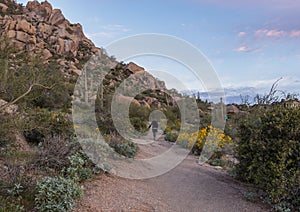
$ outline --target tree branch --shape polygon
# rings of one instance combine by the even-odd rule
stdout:
[[[46,89],[51,89],[56,85],[54,84],[50,87],[46,86],[36,83],[35,83],[31,85],[30,86],[26,92],[25,92],[14,100],[5,104],[0,107],[0,111],[4,110],[5,108],[9,107],[9,106],[14,104],[26,96],[32,91],[33,87],[40,87]]]

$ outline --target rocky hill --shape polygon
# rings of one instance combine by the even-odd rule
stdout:
[[[21,5],[16,3],[12,0],[0,0],[0,34],[2,38],[7,37],[19,51],[25,51],[37,55],[46,61],[53,61],[59,65],[66,76],[80,75],[83,66],[93,54],[97,54],[103,55],[100,60],[106,60],[102,63],[109,64],[111,71],[106,78],[104,83],[106,90],[114,90],[121,82],[132,74],[136,75],[130,79],[133,87],[138,84],[142,84],[146,88],[154,89],[163,87],[166,91],[165,82],[159,81],[149,74],[141,67],[131,62],[128,64],[124,64],[114,67],[118,62],[114,61],[103,53],[102,49],[96,47],[93,42],[86,37],[83,32],[82,27],[79,23],[73,24],[67,20],[59,9],[53,9],[52,5],[47,1],[40,3],[36,1],[29,1],[26,6]],[[149,103],[157,100],[148,100]]]
[[[0,35],[2,39],[7,38],[14,46],[18,52],[27,52],[40,58],[47,63],[54,63],[61,69],[66,79],[72,79],[68,81],[74,83],[79,75],[81,75],[83,67],[93,55],[97,54],[101,61],[99,61],[104,68],[110,70],[105,78],[103,82],[104,94],[112,95],[117,87],[126,79],[132,75],[127,81],[128,94],[119,96],[120,102],[131,101],[137,105],[149,108],[152,106],[155,107],[174,105],[174,100],[163,91],[168,91],[164,82],[158,80],[150,74],[143,68],[132,62],[127,64],[118,62],[112,57],[107,56],[104,50],[95,46],[93,42],[86,37],[83,32],[82,27],[79,23],[73,24],[66,19],[60,9],[54,9],[49,2],[29,1],[26,6],[19,4],[12,0],[0,0]],[[140,95],[134,101],[130,95],[135,90],[137,86],[141,86],[147,92]],[[91,92],[88,99],[93,99],[97,98],[97,94]],[[101,64],[96,64],[97,68]],[[83,91],[79,93],[87,93]],[[82,98],[86,98],[80,95]]]
[[[29,1],[25,7],[16,3],[11,0],[0,0],[0,36],[9,38],[18,50],[25,50],[37,54],[41,54],[45,60],[56,60],[63,70],[67,75],[72,74],[80,75],[80,71],[83,65],[89,58],[93,54],[101,52],[101,49],[96,47],[91,40],[86,37],[83,32],[82,27],[79,23],[73,24],[67,20],[59,9],[53,9],[51,4],[46,1],[41,3],[34,1]]]

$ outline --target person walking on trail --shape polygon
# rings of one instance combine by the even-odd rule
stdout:
[[[156,140],[156,134],[158,131],[158,122],[155,120],[153,120],[148,128],[150,128],[152,125],[152,129],[153,135],[154,140]]]

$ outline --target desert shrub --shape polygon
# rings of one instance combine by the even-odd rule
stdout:
[[[136,155],[137,151],[137,147],[133,142],[129,141],[127,141],[127,142],[116,145],[114,148],[116,152],[126,157],[132,158]]]
[[[138,106],[134,104],[131,104],[129,110],[129,115],[130,121],[134,128],[139,131],[141,132],[145,132],[148,130],[148,126],[147,126],[149,119],[150,111],[151,110],[145,107],[139,106]]]
[[[111,147],[118,153],[126,157],[132,158],[137,154],[138,146],[134,143],[130,141],[125,140],[124,138],[116,134],[112,134],[108,136],[106,136],[106,141],[109,145]]]
[[[72,136],[73,132],[73,125],[67,114],[62,112],[56,111],[49,111],[48,109],[37,108],[28,110],[26,115],[23,121],[24,135],[27,141],[33,143],[37,144],[44,141],[45,137],[54,136],[68,137]]]
[[[201,113],[200,114],[200,123],[199,128],[201,129],[206,127],[210,125],[211,125],[211,115],[209,113],[205,113],[203,112]]]
[[[42,168],[42,169],[47,167],[58,171],[60,170],[69,164],[69,160],[68,158],[72,153],[73,147],[70,142],[66,138],[58,136],[53,136],[55,137],[48,136],[42,144],[39,149],[38,158],[36,162],[35,163],[36,166]]]
[[[24,193],[29,191],[32,187],[33,184],[31,178],[27,177],[24,172],[24,167],[20,166],[13,165],[7,164],[4,169],[1,173],[0,188],[0,192],[1,196],[18,196]]]
[[[56,212],[65,211],[71,211],[75,205],[75,201],[82,196],[82,192],[80,187],[73,180],[66,178],[58,177],[60,178],[53,178],[47,177],[37,182],[37,192],[35,198],[36,207],[38,211],[53,212],[58,211]]]
[[[300,171],[299,166],[300,156],[300,110],[281,106],[274,106],[263,113],[259,112],[259,117],[256,112],[249,116],[244,122],[240,124],[239,131],[239,140],[236,149],[236,156],[239,161],[237,168],[237,174],[240,179],[252,183],[267,192],[270,202],[274,204],[285,202],[290,203],[291,209],[300,210]]]
[[[106,134],[117,133],[117,130],[116,130],[110,113],[102,110],[98,110],[100,111],[96,111],[96,117],[98,129],[100,130],[101,134],[108,135]]]
[[[142,120],[138,117],[132,117],[134,118],[130,118],[130,121],[134,128],[137,130],[141,132],[142,130],[143,132],[146,131],[148,129],[147,122],[146,122]]]
[[[179,132],[181,126],[181,122],[178,120],[173,120],[168,119],[166,127],[164,132],[165,134],[165,140],[168,141],[172,142],[176,142],[177,138],[178,138]]]
[[[7,164],[4,169],[0,173],[0,211],[23,211],[28,210],[33,208],[34,202],[33,198],[35,190],[35,183],[33,179],[29,177],[25,174],[25,167],[21,166]]]
[[[0,196],[0,212],[12,211],[16,212],[20,212],[25,211],[25,209],[21,202],[19,198],[4,198]]]
[[[13,136],[13,131],[15,128],[14,122],[13,121],[13,117],[8,115],[2,114],[0,114],[0,148],[3,147],[7,146],[7,145],[12,143],[15,139],[14,134]]]
[[[44,65],[37,64],[38,67],[41,66],[40,68],[44,71],[39,71],[40,79],[41,83],[51,88],[52,89],[45,89],[41,87],[38,87],[33,90],[29,97],[31,98],[30,104],[36,107],[44,108],[57,109],[65,109],[71,107],[71,98],[69,89],[70,85],[67,81],[62,73],[58,64],[52,62],[48,63],[50,64]]]
[[[67,157],[69,161],[69,162],[68,166],[63,169],[63,174],[67,177],[65,178],[69,178],[77,182],[81,182],[90,178],[91,178],[94,173],[93,169],[93,165],[92,163],[87,156],[87,155],[81,152],[77,152]]]
[[[225,161],[219,158],[215,158],[217,159],[211,159],[207,162],[211,165],[214,166],[219,166],[224,167],[226,165]]]
[[[213,156],[216,158],[220,158],[223,154],[223,152],[226,146],[232,144],[232,140],[230,136],[226,135],[223,130],[210,126],[207,127],[192,133],[186,133],[180,134],[177,140],[177,143],[184,147],[188,148],[192,148],[193,153],[200,153],[205,145],[206,145],[206,149],[209,151],[215,152]]]
[[[147,122],[144,121],[137,117],[133,117],[129,119],[131,120],[130,121],[135,130],[139,131],[140,132],[146,132],[148,129]]]
[[[59,65],[54,62],[46,63],[37,55],[35,56],[26,51],[20,52],[15,48],[13,46],[9,38],[0,38],[1,49],[0,58],[0,75],[1,79],[0,90],[0,98],[1,98],[9,102],[15,100],[18,105],[23,108],[27,108],[29,106],[39,106],[39,107],[55,109],[60,108],[70,108],[71,104],[71,98],[69,94],[68,85],[59,67]]]
[[[174,130],[169,130],[171,131],[167,131],[165,136],[165,140],[171,142],[176,142],[177,139],[179,134],[178,131]]]

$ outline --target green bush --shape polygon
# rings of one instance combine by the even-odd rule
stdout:
[[[14,124],[14,120],[13,120],[12,116],[7,115],[3,114],[0,114],[0,148],[2,147],[6,147],[7,145],[12,144],[15,139],[15,137],[13,133],[14,129],[16,128]]]
[[[149,109],[145,107],[139,106],[132,104],[131,104],[129,109],[129,113],[130,121],[133,126],[135,129],[136,130],[140,132],[146,132],[148,129],[148,124],[150,112],[150,109]]]
[[[126,157],[133,158],[137,153],[137,147],[133,142],[129,141],[126,141],[128,142],[118,144],[115,146],[114,147],[115,151],[120,154]]]
[[[168,141],[173,142],[177,141],[177,140],[179,133],[181,125],[181,122],[179,120],[173,121],[175,120],[168,120],[167,123],[164,133],[165,133],[165,140]]]
[[[4,162],[6,168],[1,170],[0,187],[0,212],[5,211],[28,211],[33,208],[34,202],[34,198],[33,198],[35,191],[35,181],[26,175],[26,166],[22,166],[11,164],[10,165],[11,161],[5,158],[1,158]]]
[[[226,164],[224,160],[217,158],[215,159],[211,159],[207,162],[211,165],[214,166],[218,166],[225,167]]]
[[[75,205],[75,200],[81,197],[82,193],[81,189],[78,184],[76,184],[73,180],[66,178],[54,178],[46,177],[37,183],[37,193],[35,199],[36,207],[38,211],[53,212],[71,211]]]
[[[134,129],[140,132],[144,132],[143,133],[147,131],[148,129],[147,122],[146,122],[142,120],[138,117],[134,117],[130,118],[130,119],[132,126],[133,124]]]
[[[73,125],[71,120],[69,119],[68,114],[58,111],[50,111],[44,108],[36,108],[34,109],[28,109],[26,116],[23,120],[24,136],[28,142],[37,144],[44,141],[47,136],[62,136],[67,138],[73,135]]]
[[[69,166],[64,169],[63,172],[67,178],[69,178],[77,182],[81,182],[88,179],[92,177],[93,173],[92,164],[89,160],[87,156],[83,153],[79,152],[76,152],[76,153],[68,157],[69,162],[70,162]]]
[[[4,198],[0,196],[0,212],[11,212],[9,211],[18,212],[25,211],[24,207],[21,203],[21,200],[18,198]]]
[[[172,142],[176,142],[176,141],[178,137],[179,133],[180,132],[173,130],[166,132],[165,139],[167,141]]]
[[[17,100],[16,103],[21,108],[27,109],[27,107],[33,106],[37,106],[45,108],[58,109],[62,108],[66,109],[71,107],[71,99],[69,87],[69,83],[65,79],[63,74],[60,70],[59,65],[54,62],[46,63],[37,55],[35,56],[26,51],[20,53],[17,49],[12,46],[11,41],[7,38],[1,38],[0,41],[1,50],[0,57],[0,76],[1,80],[0,89],[0,98],[9,102],[13,100]]]
[[[117,134],[106,135],[105,139],[109,146],[113,148],[117,153],[126,157],[132,158],[137,154],[138,146],[134,143],[130,141],[125,140],[124,138]]]
[[[291,209],[300,210],[300,201],[298,197],[300,196],[300,171],[299,167],[300,155],[300,110],[281,106],[277,106],[267,110],[265,113],[260,112],[251,115],[239,126],[239,140],[236,149],[236,156],[239,161],[237,168],[237,174],[241,179],[256,185],[267,193],[271,203],[276,204],[283,202],[290,203]]]

